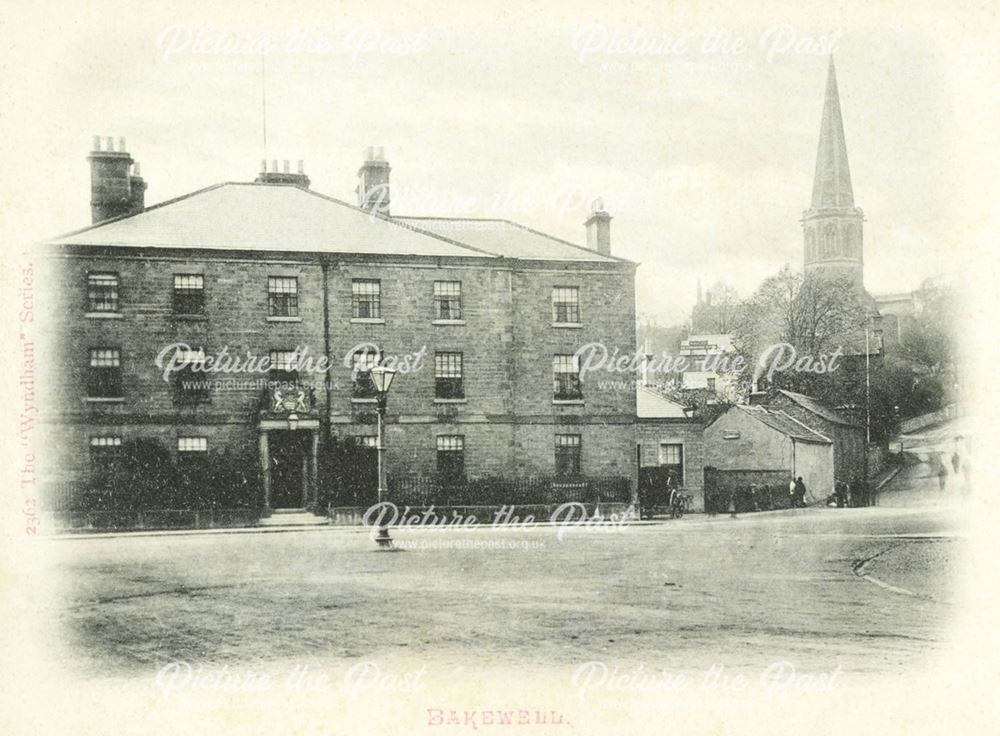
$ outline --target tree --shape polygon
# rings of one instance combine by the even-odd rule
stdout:
[[[863,300],[863,295],[850,281],[794,272],[786,265],[779,273],[765,280],[753,295],[741,304],[734,328],[734,345],[743,359],[738,382],[743,396],[750,391],[754,383],[774,389],[782,388],[815,395],[836,392],[835,382],[830,380],[836,371],[837,360],[833,360],[834,370],[829,370],[834,355],[843,355],[849,363],[851,356],[864,355],[865,324],[875,312]]]
[[[933,376],[944,377],[954,371],[957,349],[956,328],[958,312],[958,296],[952,287],[927,284],[915,293],[918,309],[913,318],[904,322],[901,338],[903,356],[920,369]]]
[[[706,292],[705,301],[696,305],[692,312],[692,333],[729,334],[735,327],[741,304],[739,296],[735,289],[726,282],[719,281],[712,285]]]

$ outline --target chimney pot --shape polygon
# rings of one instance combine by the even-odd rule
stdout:
[[[370,161],[374,160],[374,147],[368,146],[366,149],[365,160]]]
[[[291,166],[292,161],[288,159],[280,160],[281,167],[278,159],[271,159],[270,167],[266,158],[261,161],[261,171],[254,181],[258,184],[289,184],[305,188],[309,188],[311,182],[304,172],[304,165],[302,160],[298,160],[298,173],[292,173]]]
[[[107,135],[102,142],[98,136],[93,139],[94,148],[89,157],[91,173],[90,199],[92,222],[96,223],[114,218],[136,214],[144,210],[144,196],[146,184],[141,177],[140,165],[127,154],[125,138],[119,138],[119,149],[116,153],[114,138]]]
[[[304,174],[304,161],[302,160],[298,160],[297,163],[297,170],[299,174]]]

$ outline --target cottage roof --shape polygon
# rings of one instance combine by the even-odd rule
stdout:
[[[779,393],[808,411],[829,421],[838,424],[849,426],[855,426],[855,422],[851,421],[839,413],[834,409],[807,395],[785,390],[780,390]]]
[[[800,441],[821,444],[832,444],[831,440],[784,412],[757,405],[735,406],[736,410],[743,411],[759,421],[789,437]]]

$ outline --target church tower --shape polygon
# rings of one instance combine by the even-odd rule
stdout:
[[[834,64],[831,54],[821,124],[811,205],[803,214],[802,221],[805,242],[804,267],[806,272],[847,278],[863,289],[863,211],[855,206],[849,167]]]

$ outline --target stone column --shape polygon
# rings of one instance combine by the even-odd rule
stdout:
[[[631,487],[631,505],[637,518],[641,518],[641,511],[639,493],[639,483],[641,478],[642,456],[642,444],[637,442],[635,446],[635,463],[633,464],[630,481]]]
[[[311,489],[311,482],[310,473],[311,459],[309,454],[303,449],[301,456],[302,486],[302,508],[308,508]]]
[[[318,500],[318,454],[320,429],[313,429],[311,435],[311,442],[309,460],[308,472],[309,494],[307,498],[307,504],[315,504]]]
[[[262,469],[262,479],[264,508],[269,510],[271,506],[270,501],[271,499],[269,449],[269,445],[268,434],[266,430],[261,430],[259,440],[259,452]]]

